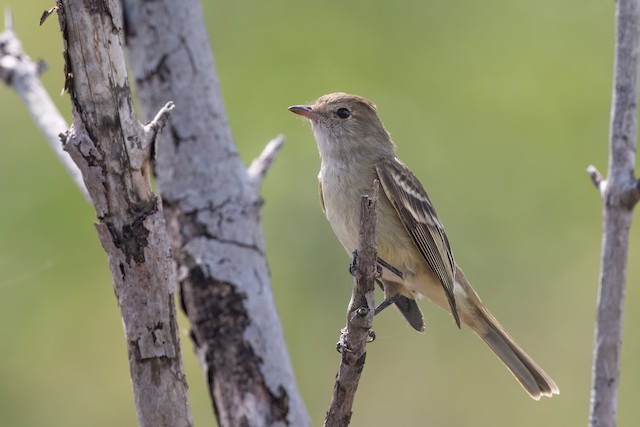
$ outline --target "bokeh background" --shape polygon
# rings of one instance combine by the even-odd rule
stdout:
[[[374,321],[378,339],[370,348],[354,409],[353,426],[583,426],[587,424],[593,334],[601,234],[601,201],[584,170],[591,162],[606,173],[614,36],[614,2],[576,0],[523,2],[500,0],[417,1],[391,2],[364,0],[311,2],[274,0],[266,1],[205,2],[204,9],[233,131],[241,155],[248,164],[271,137],[284,132],[288,141],[264,184],[263,222],[274,292],[299,386],[315,426],[322,423],[339,360],[334,346],[342,326],[352,284],[347,268],[349,260],[333,236],[318,207],[316,192],[317,153],[309,126],[285,110],[289,105],[311,101],[326,92],[345,91],[366,96],[378,104],[380,115],[398,145],[399,154],[425,184],[446,227],[457,259],[488,306],[518,341],[555,379],[563,392],[556,398],[533,402],[500,363],[469,330],[457,331],[451,318],[424,300],[427,328],[425,335],[415,334],[392,309]],[[0,86],[0,124],[2,144],[0,160],[0,426],[130,426],[136,423],[123,334],[106,260],[93,227],[95,216],[60,166],[12,90]],[[40,12],[52,6],[52,0],[0,1],[0,8],[12,6],[15,28],[30,56],[50,64],[42,80],[66,118],[70,120],[69,100],[59,94],[63,85],[61,43],[55,17],[39,28]],[[632,231],[620,394],[620,425],[636,425],[639,418],[640,338],[634,326],[640,323],[640,234],[637,225]],[[187,336],[182,335],[183,350],[196,426],[215,423],[199,367]],[[180,318],[182,331],[189,329],[186,319]]]

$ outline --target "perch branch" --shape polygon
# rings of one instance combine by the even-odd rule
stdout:
[[[375,180],[371,197],[363,194],[361,204],[359,244],[355,261],[354,285],[347,313],[347,326],[342,330],[338,348],[342,355],[341,363],[337,374],[330,406],[327,412],[324,425],[328,427],[348,426],[352,414],[351,410],[366,357],[366,344],[370,337],[372,323],[375,309],[374,300],[374,284],[377,276],[376,229],[376,208],[378,197],[379,182]]]

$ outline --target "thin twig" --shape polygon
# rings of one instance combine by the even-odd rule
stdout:
[[[587,167],[587,172],[596,188],[598,189],[602,197],[604,197],[606,186],[606,181],[596,167],[592,165]]]
[[[374,284],[377,276],[376,227],[376,208],[378,197],[379,182],[375,180],[373,188],[372,196],[362,195],[361,208],[359,246],[355,256],[354,285],[347,313],[347,325],[342,331],[338,347],[342,354],[341,363],[337,374],[331,403],[327,412],[324,425],[330,427],[347,426],[350,422],[352,412],[351,410],[366,357],[366,345],[371,335],[371,328],[375,311],[374,298]]]
[[[146,125],[144,127],[145,132],[148,137],[149,141],[148,142],[149,144],[154,141],[156,136],[162,129],[165,125],[169,117],[169,113],[175,108],[175,104],[171,101],[169,101],[161,108],[153,119]]]
[[[169,119],[170,113],[175,108],[175,104],[171,100],[161,108],[150,122],[143,126],[142,144],[139,146],[129,143],[130,161],[133,168],[139,170],[146,167],[155,157],[155,145],[157,137],[164,127]],[[147,178],[147,170],[145,170],[143,175]]]
[[[259,188],[266,175],[276,158],[285,141],[284,135],[278,135],[267,144],[259,156],[253,160],[247,171],[251,182],[257,190]]]

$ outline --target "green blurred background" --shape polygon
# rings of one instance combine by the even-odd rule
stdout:
[[[285,110],[288,105],[310,101],[327,92],[346,91],[372,98],[399,148],[399,154],[426,186],[446,227],[457,259],[488,306],[526,350],[555,378],[563,394],[534,403],[493,355],[467,330],[457,331],[451,318],[424,300],[427,334],[415,334],[392,309],[374,321],[378,340],[371,345],[354,409],[353,426],[585,426],[588,414],[592,347],[601,233],[601,201],[584,171],[591,162],[606,172],[613,51],[614,2],[572,0],[525,2],[489,0],[377,2],[361,0],[312,2],[275,0],[265,1],[205,2],[204,9],[235,139],[243,159],[248,163],[271,137],[284,132],[288,141],[264,185],[263,222],[275,296],[301,393],[315,425],[321,425],[340,358],[334,346],[342,326],[352,283],[347,268],[349,260],[331,233],[318,207],[316,192],[317,153],[309,126]],[[123,426],[136,424],[122,328],[105,256],[92,226],[95,216],[57,162],[14,92],[1,86],[0,227],[0,426]],[[61,43],[55,17],[38,28],[40,13],[53,5],[53,0],[0,1],[0,8],[12,6],[15,28],[31,58],[45,60],[50,67],[42,79],[67,120],[71,119],[68,100],[59,94],[63,85]],[[640,340],[633,326],[640,322],[638,226],[632,232],[620,398],[620,425],[635,425],[640,417],[637,397],[640,392]],[[214,423],[202,375],[187,336],[182,335],[183,350],[196,426]],[[189,324],[181,317],[181,329],[186,332]]]

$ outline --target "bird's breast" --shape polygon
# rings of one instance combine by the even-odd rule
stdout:
[[[375,176],[375,169],[370,167],[370,171],[358,170],[355,166],[346,164],[330,165],[322,165],[319,177],[322,188],[322,194],[324,202],[325,214],[336,236],[348,253],[352,252],[358,247],[358,236],[360,212],[360,203],[362,195],[371,193]]]
[[[367,168],[360,165],[343,163],[338,165],[322,165],[319,177],[321,181],[326,216],[336,236],[348,253],[352,252],[357,249],[359,242],[359,226],[361,195],[371,195],[374,180],[378,177],[374,165]],[[379,256],[399,269],[403,269],[407,252],[416,252],[413,242],[407,233],[390,201],[380,186],[377,208],[377,220],[376,227]]]

